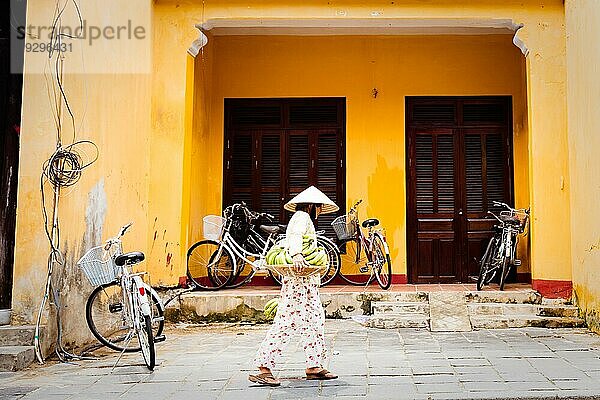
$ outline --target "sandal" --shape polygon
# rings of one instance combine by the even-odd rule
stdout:
[[[255,375],[249,375],[249,380],[254,383],[257,383],[261,385],[272,386],[280,386],[280,381],[273,376],[271,372],[266,372],[268,373],[262,373]]]
[[[326,369],[322,369],[318,372],[314,373],[306,373],[306,379],[309,380],[324,380],[337,379],[338,377],[337,375],[333,374],[327,370]]]

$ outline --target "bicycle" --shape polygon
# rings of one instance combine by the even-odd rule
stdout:
[[[269,239],[269,233],[273,234],[269,248],[275,243],[285,238],[286,225],[277,224],[272,225],[274,218],[271,214],[253,212],[246,207],[245,203],[243,203],[229,207],[241,212],[230,211],[227,215],[231,215],[234,221],[232,226],[236,228],[231,231],[237,231],[237,235],[232,232],[232,236],[237,237],[239,243],[247,250],[254,253],[259,253],[264,247]],[[336,244],[330,239],[323,235],[325,231],[316,231],[317,246],[321,246],[326,250],[329,260],[329,268],[321,274],[321,287],[329,284],[336,276],[341,266],[341,258]],[[233,279],[227,286],[227,288],[233,288],[238,287],[250,281],[256,272],[249,264],[243,263],[236,273]],[[268,272],[271,279],[280,286],[282,282],[279,275],[275,274],[270,269]],[[239,258],[239,262],[244,262]],[[264,220],[265,224],[261,224]]]
[[[392,275],[390,254],[383,229],[374,229],[380,222],[375,218],[366,219],[360,225],[357,208],[363,200],[359,200],[352,207],[347,214],[336,218],[331,224],[338,237],[340,253],[346,255],[341,258],[359,267],[359,274],[355,275],[345,274],[340,271],[339,276],[347,282],[354,285],[369,285],[375,279],[383,290],[389,289]],[[363,234],[361,227],[368,229],[367,236]]]
[[[91,248],[77,263],[91,284],[96,287],[86,301],[86,321],[91,332],[100,343],[120,353],[141,351],[146,365],[150,371],[154,369],[156,362],[155,344],[166,339],[162,332],[164,328],[164,307],[158,295],[142,278],[147,272],[131,273],[130,267],[144,260],[145,256],[142,252],[123,253],[121,238],[132,224],[130,223],[121,228],[117,236],[106,241],[105,245]],[[129,346],[134,336],[138,339],[138,346]]]
[[[223,213],[224,217],[212,215],[204,217],[204,235],[206,239],[198,242],[191,246],[187,255],[187,276],[198,287],[205,290],[215,290],[238,287],[250,281],[258,271],[264,270],[266,265],[265,258],[268,251],[274,244],[284,236],[285,227],[281,225],[271,226],[258,224],[261,219],[274,220],[270,214],[252,212],[242,203],[228,206]],[[332,252],[337,252],[336,246],[329,240],[320,235],[316,238],[319,245],[328,242],[325,246]],[[244,215],[248,230],[236,225],[239,221],[234,216]],[[338,270],[341,261],[338,255],[333,254],[334,264],[333,269]],[[276,283],[280,284],[279,278],[269,270],[268,274]],[[328,273],[323,275],[327,277],[327,283],[333,279],[333,275]],[[256,232],[256,224],[261,233]],[[330,263],[328,271],[332,269],[332,263]]]
[[[492,205],[507,208],[497,215],[490,211],[487,212],[499,221],[499,225],[494,225],[493,229],[494,233],[488,244],[480,263],[480,270],[477,281],[477,290],[481,290],[484,285],[488,285],[495,277],[498,272],[500,273],[499,282],[500,291],[504,290],[505,283],[511,267],[520,265],[521,261],[515,258],[516,251],[519,235],[524,233],[529,217],[530,209],[516,209],[511,207],[505,203],[494,201]]]

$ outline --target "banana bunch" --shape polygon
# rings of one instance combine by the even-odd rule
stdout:
[[[317,245],[315,237],[310,235],[303,235],[303,241],[302,254],[307,263],[314,266],[320,266],[325,265],[329,262],[327,254],[324,248]],[[293,263],[292,259],[284,243],[281,242],[274,245],[269,251],[266,256],[266,262],[270,265],[288,265]]]
[[[276,314],[279,300],[278,298],[274,298],[267,302],[264,307],[263,312],[265,316],[266,317],[270,319],[274,318]]]

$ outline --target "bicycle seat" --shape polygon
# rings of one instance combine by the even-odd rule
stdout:
[[[375,226],[379,224],[379,220],[375,218],[371,218],[371,219],[364,220],[362,223],[362,227],[366,228]]]
[[[137,264],[145,259],[144,253],[140,252],[128,252],[130,253],[125,253],[120,255],[115,258],[115,264],[118,266]]]
[[[260,225],[259,228],[261,231],[270,234],[275,234],[284,233],[286,228],[282,228],[282,225],[276,225],[272,226],[268,225]]]

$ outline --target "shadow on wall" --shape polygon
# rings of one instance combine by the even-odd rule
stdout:
[[[368,206],[366,212],[361,219],[374,216],[380,220],[382,226],[386,231],[386,235],[390,248],[390,252],[394,273],[400,271],[399,257],[403,245],[394,240],[403,237],[405,228],[406,212],[404,186],[405,175],[403,170],[399,168],[390,168],[383,156],[377,155],[377,162],[375,170],[367,179]],[[402,265],[405,265],[405,260],[402,260]]]

